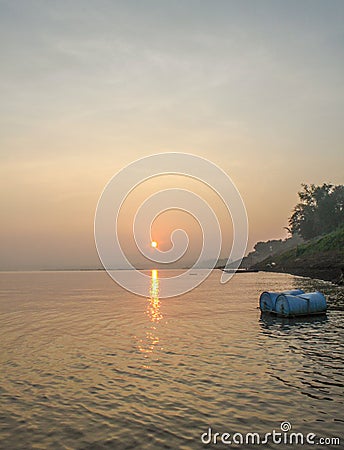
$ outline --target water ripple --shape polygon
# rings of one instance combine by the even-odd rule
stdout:
[[[8,449],[175,449],[201,449],[200,435],[210,427],[219,432],[257,432],[262,434],[278,428],[282,419],[291,421],[296,430],[316,433],[323,436],[340,436],[343,428],[343,362],[344,299],[343,290],[330,284],[287,275],[258,273],[236,275],[228,285],[219,284],[220,273],[215,272],[199,288],[184,296],[172,299],[160,300],[133,296],[118,287],[102,272],[74,272],[0,274],[1,323],[0,336],[2,344],[0,386],[2,405],[0,412],[0,430],[1,448]],[[307,319],[279,319],[260,315],[257,306],[259,292],[268,289],[282,290],[295,287],[310,290],[321,289],[329,298],[329,311],[326,316]]]

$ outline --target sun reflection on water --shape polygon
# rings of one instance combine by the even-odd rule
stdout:
[[[160,310],[159,287],[159,282],[158,271],[155,269],[151,271],[150,299],[149,299],[146,312],[151,321],[156,323],[160,321],[163,317]]]
[[[153,352],[159,343],[159,337],[157,331],[157,326],[163,317],[160,308],[161,304],[159,296],[159,277],[158,270],[154,269],[151,272],[151,276],[149,293],[149,297],[147,300],[147,305],[145,313],[148,318],[150,323],[150,327],[146,332],[145,338],[140,340],[139,346],[139,350],[144,353],[146,357]]]

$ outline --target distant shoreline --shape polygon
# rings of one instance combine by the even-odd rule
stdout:
[[[327,268],[323,270],[317,270],[310,268],[302,268],[298,267],[294,268],[288,268],[288,270],[284,270],[279,268],[264,267],[259,269],[239,269],[235,271],[229,270],[223,270],[223,268],[216,267],[211,270],[218,270],[227,273],[239,274],[248,273],[257,273],[261,272],[266,273],[275,273],[286,274],[308,278],[321,280],[333,283],[339,286],[343,286],[343,276],[340,270],[336,268]],[[0,270],[0,274],[13,273],[51,273],[56,272],[60,273],[65,272],[106,272],[106,269],[18,269],[14,270]],[[177,268],[173,269],[157,269],[160,271],[166,271],[170,270],[174,271],[193,270],[209,270],[207,269],[194,269]],[[153,269],[111,269],[114,270],[121,270],[125,271],[132,270],[149,271]]]

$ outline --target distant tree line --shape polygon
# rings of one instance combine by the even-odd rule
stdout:
[[[302,190],[298,193],[300,201],[293,210],[292,216],[289,219],[289,224],[288,231],[293,235],[297,234],[306,240],[328,233],[344,225],[344,185],[334,185],[325,183],[321,186],[302,184]]]

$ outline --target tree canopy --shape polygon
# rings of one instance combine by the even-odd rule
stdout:
[[[344,224],[344,185],[334,185],[325,183],[321,186],[302,184],[302,190],[298,193],[300,202],[294,207],[292,215],[289,219],[289,226],[288,230],[293,234],[298,234],[307,240],[317,236],[331,232]]]

